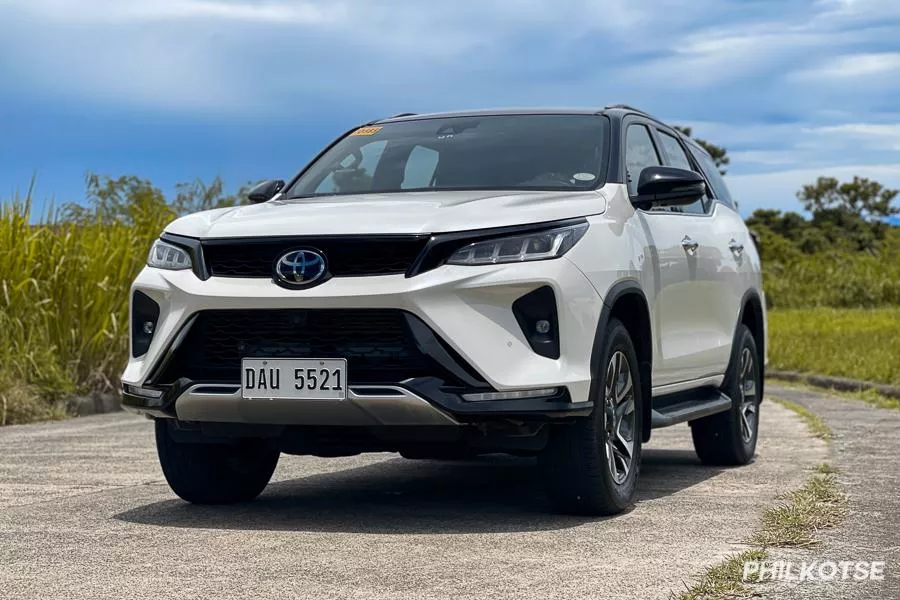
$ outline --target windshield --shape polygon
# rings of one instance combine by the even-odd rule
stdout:
[[[287,197],[303,197],[426,190],[506,189],[513,190],[576,190],[593,189],[603,183],[601,169],[605,162],[607,118],[595,115],[504,115],[500,116],[473,116],[405,121],[363,127],[347,135],[308,168],[286,193]]]

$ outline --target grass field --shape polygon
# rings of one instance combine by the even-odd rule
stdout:
[[[770,368],[846,377],[888,384],[900,385],[900,307],[872,309],[845,309],[823,308],[776,310],[768,312]]]

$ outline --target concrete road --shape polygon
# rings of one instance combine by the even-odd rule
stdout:
[[[825,443],[809,438],[804,425],[788,410],[768,402],[762,410],[762,433],[757,460],[747,467],[726,470],[700,466],[693,452],[687,425],[656,432],[645,454],[638,504],[631,512],[607,520],[549,515],[533,461],[496,456],[469,463],[410,462],[386,453],[337,460],[283,456],[272,484],[255,503],[229,507],[197,507],[179,501],[166,486],[156,460],[151,423],[139,417],[119,414],[0,429],[0,597],[8,599],[265,598],[493,599],[498,598],[665,598],[742,545],[779,493],[801,486],[810,468],[827,458]]]
[[[803,405],[822,418],[835,434],[830,447],[829,463],[839,469],[837,478],[849,500],[849,513],[845,522],[839,527],[818,532],[823,545],[810,550],[772,550],[772,560],[791,561],[795,566],[806,562],[877,561],[885,563],[884,579],[879,581],[830,581],[774,584],[764,589],[764,596],[786,600],[900,600],[900,457],[900,411],[875,408],[861,402],[811,390],[794,389],[771,385],[767,387],[768,397],[775,396]]]

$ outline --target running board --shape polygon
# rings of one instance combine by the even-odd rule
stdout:
[[[660,428],[698,419],[729,410],[732,406],[732,400],[714,388],[703,388],[675,394],[669,397],[658,397],[653,399],[652,419],[651,420],[652,428]]]

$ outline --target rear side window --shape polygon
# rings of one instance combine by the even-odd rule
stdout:
[[[736,211],[736,205],[729,193],[726,184],[713,160],[707,153],[691,147],[691,153],[700,165],[709,182],[716,199]]]

